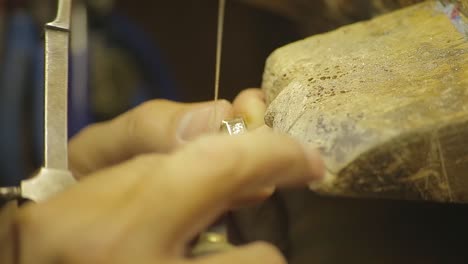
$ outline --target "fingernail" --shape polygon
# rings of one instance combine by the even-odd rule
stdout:
[[[178,128],[176,133],[178,140],[184,142],[193,140],[198,137],[204,134],[211,133],[218,131],[222,121],[230,116],[232,111],[232,107],[230,103],[224,100],[219,100],[216,104],[213,102],[207,103],[203,105],[191,110],[184,114],[180,120]]]
[[[324,179],[325,175],[325,171],[326,171],[324,162],[322,158],[321,153],[316,149],[318,148],[309,145],[305,145],[304,148],[308,162],[313,183],[314,182],[320,182]]]

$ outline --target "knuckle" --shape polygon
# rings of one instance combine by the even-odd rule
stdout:
[[[174,104],[174,103],[166,99],[153,99],[155,100],[150,100],[145,102],[141,104],[137,107],[134,109],[148,111],[154,110],[169,104]]]
[[[134,109],[129,112],[126,119],[125,126],[128,130],[127,129],[128,134],[130,137],[134,137],[141,129],[145,127],[145,121],[148,117],[148,111],[151,111],[152,105],[148,102],[146,102]]]
[[[175,104],[165,99],[157,99],[149,101],[143,103],[129,112],[127,116],[126,122],[126,126],[130,130],[128,131],[130,135],[137,135],[138,132],[147,130],[148,122],[154,115],[154,113],[158,111],[158,109],[162,109],[169,105]]]

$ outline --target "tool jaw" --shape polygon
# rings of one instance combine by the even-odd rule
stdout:
[[[70,30],[71,16],[71,12],[72,0],[60,0],[58,1],[58,5],[57,14],[55,20],[47,24],[46,23],[46,28],[52,28],[60,30],[68,31]]]
[[[30,179],[26,180],[21,183],[21,188],[22,198],[23,198],[37,202],[41,202],[74,185],[76,182],[70,171],[44,168],[41,168],[38,174],[34,177]]]

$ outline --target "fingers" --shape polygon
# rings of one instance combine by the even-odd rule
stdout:
[[[100,173],[109,181],[105,190],[112,188],[112,192],[126,189],[126,203],[133,201],[133,205],[141,214],[131,214],[139,218],[140,233],[145,234],[151,233],[151,226],[158,221],[158,227],[164,231],[157,234],[161,240],[168,241],[165,247],[171,252],[180,252],[182,246],[210,224],[221,214],[232,207],[236,202],[269,190],[273,187],[295,186],[321,180],[324,173],[324,166],[318,153],[314,150],[306,148],[294,140],[284,135],[276,134],[266,129],[259,129],[254,132],[234,137],[226,135],[212,135],[201,138],[170,155],[144,155]],[[103,178],[96,175],[84,182],[89,183]],[[127,191],[130,186],[136,186],[134,191]],[[164,222],[159,220],[164,215]]]
[[[234,108],[226,101],[222,100],[217,103],[215,112],[215,104],[211,102],[192,104],[184,104],[161,100],[150,101],[134,109],[111,121],[90,126],[72,139],[69,145],[69,155],[71,171],[78,177],[103,168],[126,160],[136,155],[155,152],[167,152],[206,133],[217,131],[219,127],[214,124],[220,124],[222,120],[230,118],[234,115],[244,117],[249,128],[252,129],[263,125],[264,113],[266,108],[263,99],[263,93],[257,89],[250,89],[241,93],[234,102]]]
[[[260,263],[277,264],[286,264],[287,262],[277,249],[271,245],[266,243],[258,242],[247,246],[236,248],[227,252],[222,254],[218,254],[200,258],[189,262],[195,264],[240,264],[238,263],[247,264],[256,264]]]
[[[263,92],[259,89],[247,89],[239,94],[234,101],[233,106],[234,112],[234,116],[243,117],[247,125],[250,130],[260,127],[264,125],[264,117],[266,109],[265,96]]]
[[[197,189],[204,187],[211,189],[222,189],[228,192],[233,192],[239,197],[239,187],[245,193],[249,193],[251,189],[257,191],[261,188],[273,186],[288,186],[318,180],[322,177],[324,169],[320,156],[316,150],[305,148],[298,142],[287,136],[272,132],[268,129],[261,129],[251,133],[234,137],[216,135],[204,138],[197,141],[176,153],[171,160],[171,167],[176,175],[184,175],[188,173],[193,176],[188,178],[184,177],[180,179]]]
[[[194,235],[208,225],[220,214],[228,209],[238,201],[247,199],[270,187],[282,187],[298,185],[320,180],[324,173],[324,165],[318,153],[314,150],[306,149],[293,139],[283,135],[279,135],[269,131],[260,130],[255,132],[235,137],[217,135],[201,139],[181,150],[169,159],[164,169],[173,174],[170,178],[171,186],[181,186],[173,190],[174,196],[187,197],[180,201],[170,201],[174,207],[182,206],[186,209],[178,213],[177,219],[172,222],[176,228],[172,237],[182,234]],[[191,238],[182,236],[181,240],[186,240]]]
[[[69,148],[70,166],[75,175],[80,176],[126,160],[136,155],[155,152],[166,152],[186,142],[194,139],[201,135],[215,130],[213,124],[220,124],[222,120],[232,116],[232,106],[225,100],[218,101],[216,108],[216,118],[214,114],[215,103],[211,102],[192,104],[184,104],[161,100],[155,100],[144,104],[111,121],[93,125],[87,128],[70,141]]]
[[[153,250],[157,247],[159,253],[174,256],[182,256],[187,243],[210,224],[221,214],[232,207],[235,202],[273,188],[307,183],[321,180],[324,169],[323,164],[316,151],[306,148],[287,136],[276,134],[266,129],[258,129],[254,132],[234,137],[226,135],[212,135],[201,138],[170,155],[154,154],[141,155],[131,160],[97,172],[66,192],[56,199],[49,200],[49,206],[54,203],[53,208],[64,208],[71,205],[76,209],[86,213],[69,216],[71,222],[75,218],[77,225],[93,226],[96,217],[101,216],[106,219],[113,219],[112,225],[100,226],[100,232],[119,237],[131,234],[136,243],[140,239],[148,242]]]

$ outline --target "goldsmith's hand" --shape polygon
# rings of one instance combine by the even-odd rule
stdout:
[[[240,116],[245,118],[249,129],[257,128],[263,125],[264,113],[266,108],[263,93],[258,89],[248,89],[239,94],[232,105],[224,99],[218,102],[216,110],[216,119],[214,115],[214,103],[210,102],[190,104],[177,103],[163,100],[156,100],[148,102],[110,121],[89,126],[71,140],[69,147],[70,168],[75,176],[79,178],[100,169],[120,163],[138,155],[148,153],[167,153],[196,138],[203,134],[218,131],[219,127],[214,124],[220,124],[223,119]]]
[[[276,134],[266,129],[259,129],[254,132],[239,136],[215,135],[202,137],[169,154],[145,154],[116,165],[95,172],[67,191],[42,204],[28,205],[20,210],[17,223],[21,264],[43,264],[56,263],[79,264],[89,263],[188,264],[280,263],[286,262],[275,248],[264,243],[258,243],[235,249],[229,252],[195,259],[186,258],[188,243],[222,213],[229,209],[238,200],[242,200],[270,187],[279,186],[284,187],[319,180],[323,174],[323,165],[317,153],[309,150],[288,137]],[[156,143],[169,148],[169,142]]]

